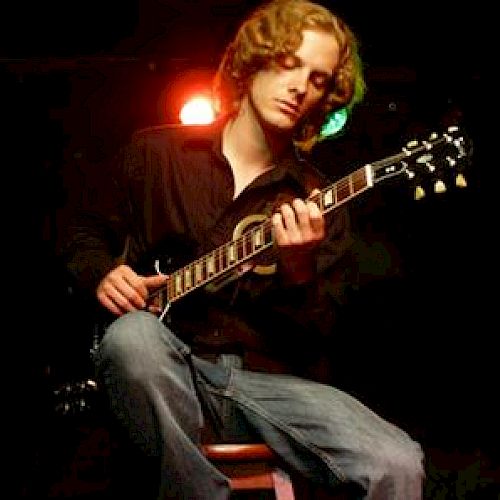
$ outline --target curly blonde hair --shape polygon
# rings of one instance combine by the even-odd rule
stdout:
[[[304,148],[310,147],[318,137],[318,133],[328,114],[337,109],[347,107],[349,111],[364,96],[365,86],[356,37],[344,21],[324,6],[305,0],[273,0],[260,6],[242,23],[233,40],[227,47],[215,76],[213,90],[218,106],[218,112],[222,115],[234,114],[238,109],[242,98],[248,91],[253,75],[260,70],[265,68],[284,55],[294,53],[302,42],[302,31],[307,30],[318,30],[333,34],[339,45],[339,61],[337,67],[320,105],[310,114],[297,130],[296,142]]]

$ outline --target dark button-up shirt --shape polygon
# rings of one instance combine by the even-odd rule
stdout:
[[[100,280],[119,262],[125,262],[141,274],[173,273],[169,286],[169,296],[172,302],[166,321],[197,354],[209,356],[223,352],[235,352],[245,356],[249,368],[291,372],[304,375],[307,367],[316,363],[317,357],[324,354],[324,340],[333,333],[336,306],[336,264],[351,243],[346,210],[341,207],[328,216],[329,237],[317,252],[317,279],[307,284],[289,285],[285,283],[273,256],[273,248],[252,254],[253,250],[269,239],[269,232],[257,233],[244,243],[232,246],[236,232],[241,234],[247,221],[249,230],[264,227],[266,219],[279,204],[294,197],[306,198],[313,187],[323,187],[329,183],[318,171],[298,156],[293,148],[270,170],[259,176],[233,200],[234,184],[231,168],[221,151],[222,123],[206,126],[162,126],[139,131],[110,164],[103,168],[98,183],[88,190],[84,203],[69,226],[64,252],[70,270],[80,287],[93,295]],[[240,267],[232,264],[245,261],[249,254],[254,255],[254,269],[239,276],[236,272]],[[223,287],[215,277],[220,269],[232,271],[222,274]],[[222,245],[222,253],[212,253]]]

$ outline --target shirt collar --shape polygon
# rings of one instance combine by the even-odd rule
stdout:
[[[300,154],[299,149],[292,143],[288,149],[283,153],[277,161],[275,168],[269,171],[267,179],[273,182],[277,182],[282,181],[286,176],[290,177],[304,190],[304,179],[303,168],[306,161]],[[207,140],[211,141],[211,151],[220,162],[228,163],[222,152],[222,136],[226,120],[217,120],[209,128],[210,132],[207,136]]]

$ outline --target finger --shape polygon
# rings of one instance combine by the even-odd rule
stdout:
[[[109,293],[113,300],[121,307],[127,310],[140,309],[144,308],[146,304],[147,289],[140,278],[120,276],[115,280],[113,282],[113,290]]]
[[[145,296],[147,296],[147,288],[142,283],[142,278],[135,273],[131,268],[125,265],[121,265],[113,270],[103,279],[98,288],[98,291],[102,292],[105,296],[121,309],[122,312],[137,309],[142,309],[145,305]]]
[[[152,304],[148,306],[148,311],[152,313],[153,314],[157,315],[161,313],[162,311],[162,310],[159,306],[155,304]]]
[[[324,222],[322,214],[318,206],[314,201],[308,200],[304,201],[300,199],[295,199],[292,204],[295,212],[297,223],[300,234],[298,234],[296,243],[307,246],[324,238]]]
[[[97,293],[98,300],[105,307],[116,315],[121,315],[125,313],[136,309],[130,301],[112,285],[112,282],[108,281],[100,286]]]
[[[139,308],[145,307],[145,302],[148,296],[148,289],[145,283],[145,278],[139,275],[128,266],[121,266],[118,270],[120,271],[116,277],[115,286],[132,304]],[[112,276],[115,278],[116,274]]]
[[[123,311],[106,295],[102,292],[98,292],[97,297],[100,304],[112,313],[117,316],[121,316],[125,311]]]
[[[310,220],[309,207],[303,200],[299,199],[294,199],[292,203],[293,209],[294,210],[298,228],[302,235],[303,239],[308,239],[311,233]],[[313,205],[315,203],[309,202]]]
[[[110,281],[106,283],[104,290],[108,298],[114,302],[123,312],[131,311],[144,308],[145,306],[145,300],[127,283],[123,280],[119,280],[118,282]]]
[[[301,242],[302,238],[301,231],[304,229],[300,226],[304,223],[304,208],[302,200],[294,200],[291,205],[287,204],[283,204],[280,209],[282,214],[283,224],[286,234],[287,241],[291,244],[297,244]],[[294,209],[295,205],[299,205],[299,210],[303,213],[299,213]],[[303,218],[299,221],[299,216]]]
[[[275,212],[272,217],[272,223],[275,241],[278,246],[285,246],[289,244],[289,238],[287,229],[285,226],[284,218],[282,212]]]
[[[320,199],[319,196],[321,192],[320,189],[314,188],[310,193],[308,197],[308,200],[313,201],[317,203],[319,203]]]
[[[308,210],[309,222],[310,226],[315,237],[315,239],[319,238],[323,238],[325,233],[325,222],[324,217],[319,207],[316,203],[311,201],[307,201],[306,205]]]

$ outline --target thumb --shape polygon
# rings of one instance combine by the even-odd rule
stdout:
[[[167,283],[168,275],[161,274],[157,274],[157,275],[148,276],[144,278],[144,282],[147,288],[154,288],[159,287]]]

